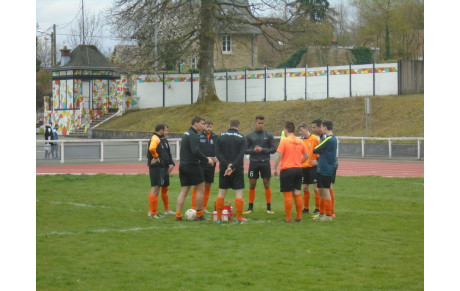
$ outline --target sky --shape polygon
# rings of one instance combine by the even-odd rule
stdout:
[[[53,24],[56,24],[57,46],[57,50],[61,49],[63,45],[68,45],[68,39],[71,33],[71,28],[76,29],[81,14],[82,0],[36,0],[36,23],[41,31],[45,31],[45,33],[36,32],[36,35],[40,37],[45,37],[45,35],[51,33]],[[97,15],[101,12],[105,13],[115,0],[83,0],[86,14]],[[110,38],[110,30],[108,26],[106,26],[102,48],[98,48],[104,53],[108,49],[112,50],[116,42]]]

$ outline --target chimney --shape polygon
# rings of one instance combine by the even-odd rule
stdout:
[[[64,47],[64,48],[60,50],[61,52],[61,66],[63,66],[67,64],[70,60],[70,51],[72,51],[65,46]]]
[[[338,47],[338,44],[336,38],[332,38],[331,43],[331,47]]]

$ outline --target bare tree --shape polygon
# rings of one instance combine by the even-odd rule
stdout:
[[[351,22],[350,7],[343,2],[345,1],[341,0],[334,8],[336,13],[336,20],[335,31],[336,37],[339,42],[343,44],[351,44]]]
[[[41,63],[41,67],[50,67],[51,65],[51,44],[50,40],[47,35],[43,37],[37,37],[36,40],[36,57]]]
[[[267,24],[267,11],[276,9],[284,11],[283,21],[277,22],[269,21],[272,28],[276,26],[281,30],[290,26],[286,25],[294,19],[294,15],[301,10],[297,9],[304,4],[302,0],[282,0],[278,1],[262,0],[251,3],[247,0],[116,0],[110,12],[114,27],[119,36],[138,46],[138,55],[141,60],[138,64],[143,71],[148,70],[157,71],[160,67],[195,54],[199,56],[198,65],[200,77],[198,103],[204,103],[218,100],[214,83],[214,50],[216,45],[221,45],[218,34],[223,31],[230,32],[236,32],[253,27],[259,28]],[[276,44],[279,40],[279,33],[270,34],[267,31],[261,31]],[[323,11],[319,9],[317,14],[313,14],[316,20]],[[302,13],[308,13],[308,9],[302,8]]]
[[[96,15],[89,12],[85,8],[83,13],[80,14],[76,26],[71,28],[71,36],[69,36],[67,40],[68,44],[71,48],[76,48],[79,44],[95,45],[100,50],[102,49],[103,39],[103,34],[105,23],[104,23],[102,14],[98,14]]]

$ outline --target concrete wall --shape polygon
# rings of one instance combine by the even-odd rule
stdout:
[[[219,72],[214,75],[216,93],[221,101],[236,102],[264,101],[275,101],[309,99],[324,99],[328,97],[343,98],[348,97],[376,95],[398,95],[398,68],[397,63],[382,63],[376,64],[298,68],[281,69],[253,70],[230,72]],[[161,75],[136,75],[133,83],[135,95],[139,97],[139,109],[162,107],[191,104],[196,102],[199,90],[199,74],[181,74],[170,74],[165,76]]]

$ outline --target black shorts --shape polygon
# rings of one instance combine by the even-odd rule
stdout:
[[[295,190],[299,190],[300,192],[302,181],[302,168],[288,168],[290,169],[285,169],[280,172],[280,192],[292,192]]]
[[[309,185],[318,183],[316,181],[317,166],[312,166],[314,167],[308,167],[302,168],[302,184],[306,184]]]
[[[270,178],[271,176],[271,170],[270,161],[262,162],[258,162],[250,161],[248,172],[248,178],[251,179],[258,179],[259,177],[259,173],[261,178]]]
[[[219,174],[219,188],[222,189],[226,189],[230,188],[234,190],[244,189],[245,187],[244,174],[244,170],[242,169],[237,169],[229,176],[224,176],[225,170],[227,169],[220,169]]]
[[[179,174],[180,182],[181,186],[192,186],[200,184],[205,181],[204,180],[204,176],[200,166],[198,165],[189,165],[185,166],[179,165]]]
[[[167,171],[165,171],[165,169],[161,167],[149,167],[149,173],[150,177],[151,187],[158,186],[165,186],[165,178],[168,177],[168,186],[169,184],[169,175],[167,175]]]
[[[204,177],[204,181],[207,183],[211,184],[214,182],[215,166],[211,166],[208,164],[205,165],[201,164],[200,165],[200,166],[203,172]]]
[[[317,173],[317,188],[325,188],[329,189],[332,183],[332,176],[326,176],[322,175],[319,173]]]
[[[336,174],[338,166],[338,163],[334,168],[333,174],[332,177],[331,183],[335,183]]]

